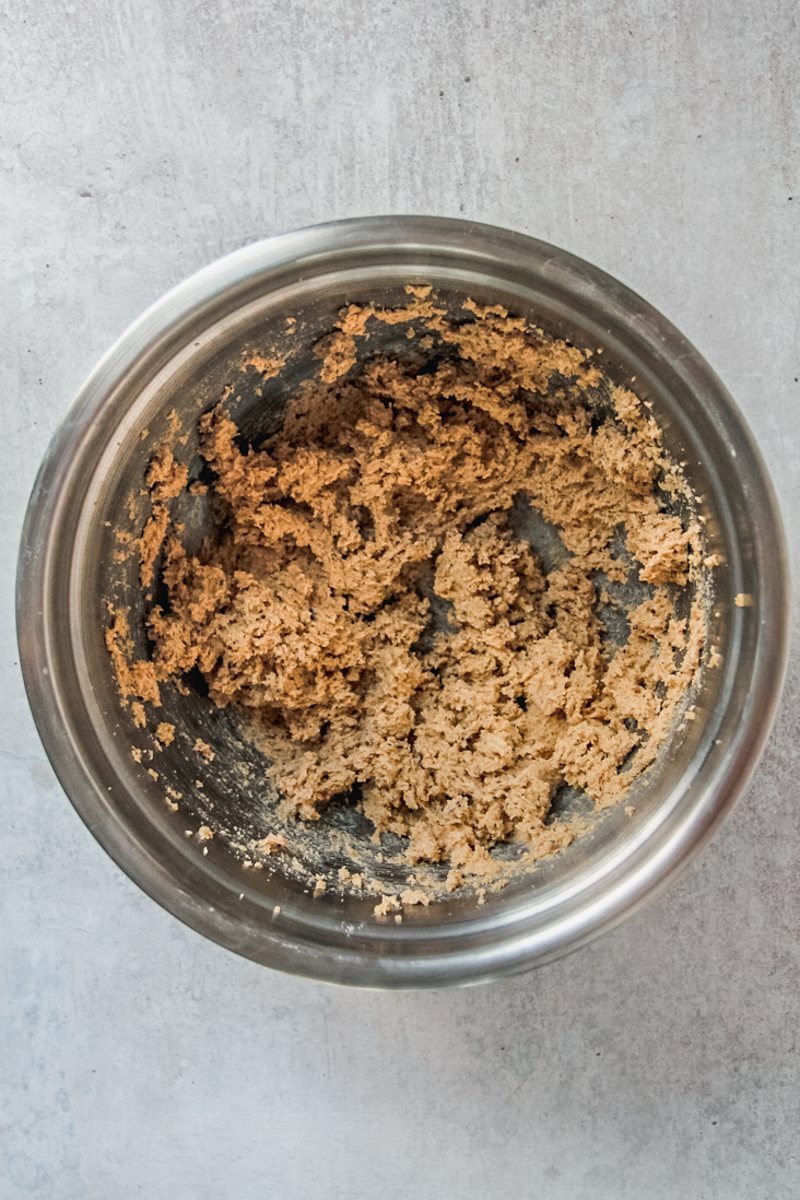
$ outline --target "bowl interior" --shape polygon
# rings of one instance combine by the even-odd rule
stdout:
[[[198,867],[219,871],[239,893],[246,888],[273,904],[329,910],[337,919],[353,923],[372,922],[376,896],[346,895],[336,882],[340,866],[392,887],[403,884],[410,868],[396,860],[401,842],[389,834],[377,845],[371,839],[372,828],[347,797],[331,803],[318,824],[282,820],[264,756],[255,747],[234,709],[219,710],[207,697],[199,676],[185,695],[169,684],[163,688],[163,709],[153,711],[149,729],[137,729],[129,712],[121,710],[102,637],[105,601],[129,611],[137,654],[146,658],[145,601],[137,580],[138,558],[119,554],[118,530],[136,537],[150,512],[142,481],[154,446],[167,441],[190,469],[190,480],[203,481],[203,463],[197,451],[197,419],[233,385],[234,393],[227,404],[246,442],[258,442],[279,426],[286,400],[298,383],[319,368],[312,345],[331,329],[343,304],[359,301],[401,306],[406,271],[398,279],[330,279],[288,306],[282,297],[266,297],[208,332],[184,359],[133,400],[125,415],[123,434],[109,447],[89,500],[95,519],[94,535],[86,542],[75,614],[98,725],[115,755],[115,773],[146,816],[182,840],[205,824],[222,834],[209,843],[189,842],[190,852],[205,859]],[[520,872],[500,896],[487,896],[484,903],[507,910],[529,898],[532,886],[542,896],[577,879],[589,864],[637,833],[679,781],[696,752],[718,704],[721,672],[705,670],[696,700],[700,720],[674,731],[657,764],[635,783],[625,801],[636,809],[632,818],[620,805],[601,816],[594,829],[556,857]],[[603,347],[609,372],[622,384],[635,375],[642,398],[652,400],[673,457],[685,461],[693,488],[706,498],[712,490],[686,414],[657,378],[648,379],[641,362],[632,362],[621,344],[569,314],[550,311],[495,283],[434,278],[429,272],[413,281],[434,284],[441,299],[455,312],[467,295],[481,303],[502,304],[580,345]],[[475,911],[475,894],[469,890],[457,897],[442,893],[432,906],[407,912],[405,919],[426,925],[467,918]],[[208,498],[184,495],[177,500],[173,515],[186,526],[186,543],[196,546],[209,527]],[[260,869],[252,869],[246,843],[276,832],[286,838],[287,848]],[[405,325],[378,329],[368,343],[369,354],[406,352]],[[251,356],[283,351],[289,360],[280,375],[264,384],[257,370],[242,366]],[[161,749],[154,741],[151,729],[162,718],[175,725],[175,741]],[[713,643],[728,642],[724,606],[711,614]],[[720,540],[718,515],[705,501],[710,550]],[[324,896],[309,900],[309,877],[322,874],[329,884]],[[558,809],[580,806],[582,797],[564,790]],[[192,749],[199,737],[214,750],[210,763]],[[299,327],[290,340],[286,339],[286,316],[296,316]],[[519,854],[521,846],[500,848],[500,856]],[[430,871],[444,880],[448,865]]]

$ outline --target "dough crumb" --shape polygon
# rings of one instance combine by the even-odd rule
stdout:
[[[285,848],[286,844],[286,838],[281,835],[268,835],[263,838],[253,843],[252,848],[256,851],[264,854],[270,856],[274,854],[280,849]]]
[[[214,760],[215,755],[210,745],[205,741],[198,737],[194,743],[194,750],[209,763]]]
[[[252,366],[261,376],[264,380],[268,380],[277,376],[285,365],[286,360],[285,356],[277,355],[270,357],[254,354],[244,360],[244,367]]]
[[[386,917],[400,908],[400,903],[397,897],[385,893],[374,907],[373,912],[376,917]]]

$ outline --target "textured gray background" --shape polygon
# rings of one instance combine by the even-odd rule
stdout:
[[[0,778],[2,1021],[0,1025],[0,1199],[261,1198],[543,1197],[547,1200],[796,1197],[800,1189],[800,823],[797,806],[800,684],[796,654],[777,726],[749,793],[701,860],[649,909],[567,961],[493,988],[423,995],[356,994],[277,976],[206,943],[142,896],[97,848],[53,780],[23,700],[12,627],[12,567],[23,509],[41,453],[81,379],[111,340],[160,292],[212,258],[264,234],[332,217],[386,211],[457,213],[525,230],[584,255],[625,280],[673,318],[715,365],[751,421],[778,486],[798,572],[800,463],[796,418],[800,397],[800,169],[797,8],[792,0],[435,3],[344,0],[334,3],[38,1],[1,11],[0,124],[0,389],[3,477]]]

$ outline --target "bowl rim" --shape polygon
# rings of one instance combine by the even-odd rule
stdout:
[[[786,669],[790,607],[788,559],[779,507],[761,455],[735,402],[703,357],[666,318],[628,287],[590,263],[546,242],[498,227],[455,218],[389,215],[332,221],[280,234],[249,244],[200,269],[162,296],[125,330],[90,373],[51,440],[33,486],[22,530],[16,582],[16,615],[21,667],[30,706],[46,753],[67,796],[97,841],[140,889],[188,925],[221,945],[285,971],[329,981],[384,987],[433,987],[490,980],[558,957],[618,923],[676,874],[705,842],[749,782],[773,722]],[[272,928],[254,942],[244,939],[235,915],[200,902],[167,873],[147,847],[133,843],[110,805],[102,803],[59,707],[48,617],[53,522],[69,475],[69,464],[84,433],[106,401],[153,344],[175,334],[190,317],[248,279],[302,260],[311,264],[327,252],[349,247],[430,245],[432,241],[456,251],[467,246],[490,262],[495,253],[537,260],[540,268],[604,297],[611,296],[665,342],[680,350],[680,372],[693,388],[710,393],[732,427],[738,450],[751,469],[751,496],[769,536],[772,586],[760,596],[756,632],[759,656],[748,701],[751,720],[718,760],[695,804],[661,825],[604,873],[601,888],[588,889],[579,906],[538,927],[514,931],[505,939],[485,947],[442,946],[438,953],[365,956],[345,944],[328,948],[296,938],[291,931]]]

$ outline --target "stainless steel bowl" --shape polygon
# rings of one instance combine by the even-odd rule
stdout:
[[[18,632],[26,687],[42,740],[65,790],[89,829],[123,870],[153,898],[202,934],[261,963],[325,980],[384,987],[436,986],[490,979],[554,958],[610,927],[675,873],[711,832],[749,778],[770,728],[781,687],[787,643],[788,580],[782,529],[771,486],[745,423],[726,390],[700,355],[667,320],[622,284],[590,265],[550,245],[490,226],[424,217],[385,217],[336,222],[255,243],[209,266],[166,295],[130,328],[97,366],[56,433],[34,486],[22,536],[17,593]],[[473,897],[445,900],[388,925],[372,917],[372,900],[330,896],[315,900],[286,875],[249,871],[220,844],[204,858],[185,832],[187,816],[168,811],[160,789],[129,755],[133,732],[119,706],[102,635],[104,596],[116,585],[109,568],[114,544],[109,527],[124,520],[126,498],[142,477],[147,451],[141,430],[158,439],[173,408],[187,431],[241,351],[279,329],[287,313],[302,313],[310,333],[329,327],[339,306],[352,299],[392,300],[409,279],[428,281],[443,292],[503,304],[579,344],[603,347],[609,373],[636,379],[638,392],[652,401],[670,450],[682,461],[703,503],[710,549],[725,557],[717,571],[710,637],[722,650],[722,667],[703,672],[696,699],[697,719],[678,734],[639,790],[634,818],[612,809],[592,833],[478,907]],[[219,757],[204,782],[204,802],[226,804],[241,785]],[[178,749],[158,769],[183,787],[196,769]],[[205,720],[195,699],[179,716],[188,737]],[[736,607],[738,593],[752,597],[752,606]],[[235,802],[258,802],[252,791]]]

